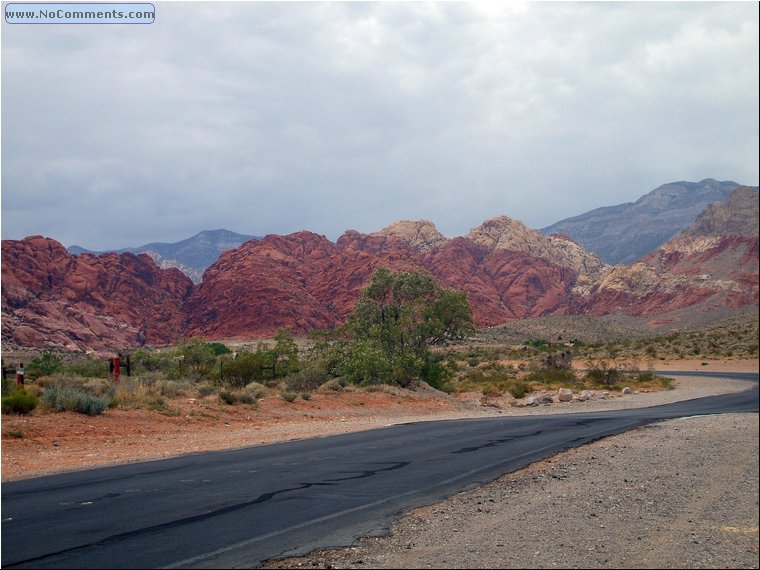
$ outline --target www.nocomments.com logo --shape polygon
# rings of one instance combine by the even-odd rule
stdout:
[[[155,20],[155,6],[149,3],[25,3],[8,3],[5,7],[5,22],[11,24],[152,24]]]

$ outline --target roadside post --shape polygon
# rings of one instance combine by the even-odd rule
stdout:
[[[109,359],[109,366],[110,374],[113,376],[114,382],[118,382],[120,374],[120,357],[116,356]]]

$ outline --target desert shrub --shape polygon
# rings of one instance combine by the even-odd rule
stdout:
[[[225,385],[232,387],[241,387],[246,385],[253,381],[262,381],[274,378],[272,358],[270,354],[264,349],[260,347],[256,352],[240,351],[235,359],[223,360],[224,380]]]
[[[50,375],[57,371],[61,368],[62,362],[61,356],[57,355],[50,351],[47,350],[42,352],[41,356],[32,360],[25,368],[25,378],[32,380],[42,376]]]
[[[219,390],[218,396],[223,402],[229,405],[234,405],[238,400],[239,402],[237,393],[226,389],[221,389],[223,390]]]
[[[15,391],[17,386],[16,384],[15,375],[13,378],[9,377],[2,379],[2,389],[1,393],[3,397],[11,395]]]
[[[480,390],[484,396],[497,396],[503,393],[504,389],[503,385],[500,385],[496,383],[489,382],[485,382],[480,386]]]
[[[40,399],[35,395],[26,392],[23,387],[18,387],[8,396],[2,397],[2,414],[29,414],[38,406]]]
[[[186,396],[193,392],[197,392],[197,389],[194,384],[187,379],[175,380],[170,380],[158,380],[152,383],[156,392],[162,396],[169,398],[175,398],[181,396]]]
[[[225,354],[229,354],[231,351],[227,346],[222,343],[218,342],[210,342],[212,343],[207,343],[208,347],[215,356],[219,356]]]
[[[644,384],[658,384],[668,390],[676,389],[673,380],[674,379],[658,375],[651,371],[647,371],[629,375],[629,376],[634,382]]]
[[[41,400],[45,406],[55,412],[66,411],[74,411],[92,416],[100,414],[109,407],[109,401],[105,399],[96,397],[80,389],[66,386],[55,385],[48,389],[42,396]]]
[[[304,392],[300,394],[303,400],[307,400],[307,401],[311,399],[311,394],[308,392]]]
[[[109,366],[108,362],[104,360],[88,359],[84,360],[79,360],[68,364],[64,364],[61,368],[62,371],[69,374],[84,377],[95,378],[108,377],[109,373]]]
[[[114,383],[107,379],[102,379],[92,378],[81,383],[81,389],[86,392],[94,396],[101,397],[113,397],[115,390]]]
[[[36,384],[44,388],[47,388],[58,385],[74,386],[78,386],[79,384],[69,377],[61,373],[55,373],[50,375],[41,376],[35,380],[35,384]]]
[[[549,354],[544,358],[544,364],[546,368],[555,368],[565,370],[572,370],[572,353],[568,350],[563,351]]]
[[[250,405],[256,405],[256,398],[250,393],[245,390],[226,390],[224,389],[219,391],[219,397],[225,404],[232,405],[239,402]]]
[[[328,380],[328,374],[323,368],[316,366],[304,368],[295,373],[285,377],[285,383],[288,389],[292,391],[306,391],[316,389]]]
[[[157,382],[153,379],[129,377],[121,380],[115,388],[115,396],[118,400],[120,407],[141,408],[149,408],[157,399],[161,397],[159,391],[156,387]]]
[[[251,382],[245,386],[246,393],[250,395],[253,399],[257,400],[262,398],[266,395],[267,389],[264,385],[256,382]]]
[[[195,389],[199,397],[204,397],[213,394],[216,390],[215,386],[209,382],[202,382],[195,385]]]
[[[616,368],[603,367],[589,368],[586,373],[586,378],[595,384],[599,384],[607,386],[611,386],[616,384],[621,381],[624,377],[623,373]]]
[[[573,371],[559,368],[549,367],[548,368],[532,372],[527,378],[527,382],[539,382],[543,384],[576,384],[579,380]]]
[[[281,397],[286,401],[290,403],[291,403],[296,399],[298,395],[296,393],[288,391],[285,391],[281,392]]]
[[[335,378],[330,380],[329,380],[321,386],[320,385],[319,392],[340,392],[344,390],[347,385],[347,381],[343,378]]]
[[[242,403],[250,405],[256,405],[256,400],[257,400],[254,396],[243,391],[240,395],[239,400]]]
[[[33,384],[26,384],[22,387],[27,393],[35,396],[40,397],[45,390],[41,387],[35,383]]]
[[[517,399],[523,398],[526,394],[532,392],[530,384],[524,381],[515,381],[509,386],[509,391],[512,396]]]
[[[174,358],[169,352],[161,352],[140,348],[134,354],[131,360],[135,371],[156,372],[167,372],[174,366]]]

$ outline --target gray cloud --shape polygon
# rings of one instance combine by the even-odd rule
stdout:
[[[595,207],[633,200],[664,182],[712,178],[758,184],[758,13],[755,3],[529,3],[517,6],[468,3],[171,3],[157,3],[157,23],[146,26],[2,26],[2,234],[4,239],[43,233],[64,243],[103,248],[182,239],[203,229],[226,228],[249,234],[286,233],[306,228],[334,239],[348,227],[372,232],[398,219],[430,218],[446,235],[461,235],[490,216],[506,214],[537,228]]]

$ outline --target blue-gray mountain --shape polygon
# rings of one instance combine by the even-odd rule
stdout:
[[[75,245],[67,248],[70,253],[78,254],[83,253],[93,253],[97,254],[109,252],[122,253],[148,253],[160,267],[164,269],[174,267],[180,269],[195,283],[200,283],[204,270],[217,261],[222,252],[235,248],[247,241],[260,239],[260,237],[240,234],[224,229],[217,230],[204,230],[193,236],[175,243],[167,243],[155,242],[136,247],[130,247],[117,250],[93,251]]]
[[[580,215],[565,219],[540,230],[543,235],[566,234],[586,249],[598,255],[604,262],[612,264],[630,264],[651,252],[694,222],[697,216],[711,203],[724,202],[739,185],[735,182],[706,179],[696,183],[681,181],[663,185],[642,196],[637,202],[598,208]]]

